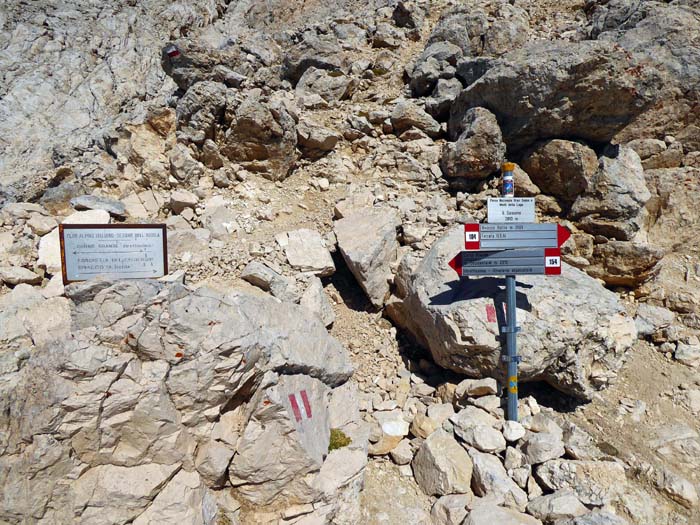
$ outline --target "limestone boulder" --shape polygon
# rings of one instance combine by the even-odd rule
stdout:
[[[598,168],[598,160],[594,150],[581,143],[558,139],[552,139],[537,146],[525,156],[522,162],[522,166],[534,183],[546,194],[554,196],[567,206],[571,206],[580,194],[587,190]]]
[[[335,271],[335,266],[331,256],[321,236],[316,230],[306,229],[293,230],[295,231],[284,232],[276,236],[277,242],[284,250],[288,261],[291,266],[296,269],[303,272],[311,272],[317,275],[326,277],[332,275]]]
[[[396,104],[391,114],[391,123],[396,134],[398,135],[412,127],[421,130],[431,137],[435,137],[439,134],[440,128],[440,124],[436,121],[427,113],[413,102],[403,99]]]
[[[441,429],[430,435],[423,443],[412,461],[412,465],[416,481],[426,495],[437,495],[442,496],[448,494],[460,493],[465,494],[470,493],[470,483],[472,475],[472,462],[468,454],[454,439],[450,434]]]
[[[573,491],[578,499],[585,505],[602,506],[612,502],[624,492],[626,484],[625,470],[622,465],[616,462],[604,461],[584,461],[556,459],[542,464],[536,468],[535,474],[545,489],[555,491],[568,489]]]
[[[473,481],[472,485],[476,494],[480,496],[496,496],[504,501],[505,506],[524,512],[528,501],[528,496],[509,476],[500,460],[497,456],[472,450],[469,453],[473,463]]]
[[[641,227],[640,213],[652,196],[647,187],[640,158],[631,148],[618,147],[608,149],[605,155],[600,158],[599,169],[589,181],[586,188],[576,199],[571,209],[570,217],[576,221],[583,230],[594,235],[601,235],[619,240],[630,240]]]
[[[338,242],[339,249],[344,259],[354,276],[369,298],[373,305],[378,307],[383,305],[388,295],[390,286],[389,282],[392,276],[391,265],[396,261],[398,248],[397,229],[400,224],[400,218],[394,210],[388,209],[366,208],[359,209],[335,222],[334,229]]]
[[[501,507],[491,504],[485,504],[477,507],[472,510],[461,525],[492,525],[497,522],[500,525],[542,525],[542,521],[529,515],[518,512],[512,509]]]
[[[449,178],[483,179],[498,171],[505,157],[506,147],[502,139],[501,131],[495,116],[485,108],[478,107],[467,110],[463,116],[459,127],[463,130],[454,143],[446,143],[443,149],[441,161],[441,167],[444,175]]]
[[[233,162],[237,162],[250,171],[263,172],[269,179],[278,180],[286,178],[290,172],[296,159],[297,132],[295,120],[279,97],[274,95],[266,96],[259,90],[249,90],[237,104],[227,104],[224,117],[226,128],[220,143],[220,153]]]
[[[627,315],[617,296],[584,273],[565,264],[560,277],[519,276],[517,280],[517,307],[518,323],[523,329],[518,335],[519,351],[523,357],[519,370],[521,380],[545,380],[556,388],[580,398],[589,399],[595,390],[602,388],[615,378],[626,352],[637,337],[633,319]],[[431,353],[439,365],[473,377],[502,377],[499,321],[504,301],[504,280],[496,277],[470,278],[461,281],[447,263],[463,248],[463,227],[457,226],[450,229],[433,247],[402,284],[405,288],[400,311],[411,312],[406,316],[397,316],[397,322],[402,322]]]
[[[514,151],[520,150],[540,140],[565,136],[593,142],[607,142],[620,130],[648,107],[657,95],[660,80],[653,68],[632,62],[622,50],[610,43],[598,41],[567,42],[561,41],[532,42],[505,54],[480,77],[462,92],[452,107],[449,124],[450,137],[456,138],[463,132],[463,115],[472,107],[485,107],[494,113],[500,123],[505,143]]]
[[[580,516],[590,511],[581,503],[573,492],[565,490],[542,496],[533,499],[527,506],[528,513],[545,522],[550,522],[562,519],[573,518]]]

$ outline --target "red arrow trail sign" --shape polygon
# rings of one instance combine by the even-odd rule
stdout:
[[[448,263],[459,276],[489,276],[512,275],[561,275],[561,254],[559,248],[525,248],[494,251],[462,251]]]
[[[571,235],[568,229],[558,224],[547,223],[543,224],[535,223],[482,224],[478,223],[469,223],[464,225],[465,237],[465,249],[471,251],[483,251],[525,248],[559,248]]]

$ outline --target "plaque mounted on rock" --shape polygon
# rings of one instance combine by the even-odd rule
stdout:
[[[104,224],[100,225],[84,224],[64,224],[59,226],[62,274],[64,285],[98,276],[127,279],[158,278],[168,274],[167,251],[167,239],[166,224]]]

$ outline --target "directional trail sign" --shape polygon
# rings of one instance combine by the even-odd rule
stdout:
[[[469,223],[464,225],[465,237],[465,249],[470,251],[514,249],[519,248],[560,248],[570,236],[569,230],[561,225],[548,223],[527,223],[489,224]]]
[[[522,249],[510,249],[494,251],[462,251],[448,263],[460,277],[473,276],[524,275],[561,275],[561,253],[559,248],[524,248]]]

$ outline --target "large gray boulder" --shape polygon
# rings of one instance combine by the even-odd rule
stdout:
[[[150,281],[94,281],[66,286],[66,298],[45,299],[29,285],[19,285],[2,299],[1,339],[22,361],[22,366],[9,366],[4,353],[0,355],[0,516],[2,523],[19,523],[28,519],[50,523],[147,524],[159,521],[205,525],[202,516],[212,515],[215,522],[223,508],[231,509],[230,522],[240,504],[222,501],[219,497],[247,500],[263,513],[268,507],[280,513],[286,506],[318,503],[337,509],[356,502],[368,453],[355,399],[346,397],[341,421],[337,408],[327,401],[353,373],[347,353],[318,320],[302,307],[236,291],[190,290],[181,285]],[[328,452],[331,420],[353,441],[345,449]]]
[[[627,315],[616,295],[582,272],[564,264],[561,277],[531,276],[517,278],[518,323],[523,329],[518,335],[519,352],[522,356],[519,372],[521,381],[543,380],[560,390],[583,399],[590,399],[594,391],[605,386],[616,377],[626,352],[636,339],[636,331],[633,319]],[[448,263],[463,247],[463,226],[454,226],[437,242],[413,272],[399,270],[397,288],[405,292],[398,307],[390,309],[397,322],[401,323],[430,351],[439,365],[473,377],[488,376],[502,378],[501,347],[499,325],[503,324],[502,307],[505,299],[503,278],[493,277],[459,279]]]
[[[685,144],[697,149],[700,144],[698,137],[700,121],[694,108],[700,97],[697,80],[700,70],[700,9],[697,2],[672,2],[615,0],[596,4],[591,14],[591,37],[616,43],[641,63],[651,65],[662,75],[664,84],[663,104],[656,105],[621,133],[622,142],[633,138],[659,137],[671,133]]]
[[[455,139],[462,133],[462,117],[469,108],[481,106],[491,110],[497,117],[502,129],[504,140],[510,149],[519,150],[541,139],[564,137],[578,138],[593,142],[608,142],[615,134],[649,106],[658,90],[658,76],[653,69],[632,62],[624,52],[611,43],[594,41],[578,42],[549,41],[528,44],[520,49],[507,53],[479,78],[462,92],[453,105],[449,123],[449,135]]]

